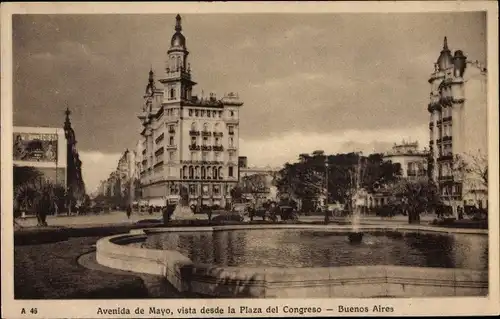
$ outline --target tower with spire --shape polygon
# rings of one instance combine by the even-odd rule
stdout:
[[[138,171],[140,176],[143,199],[155,206],[163,206],[170,202],[177,202],[183,189],[189,192],[189,205],[216,205],[223,206],[231,200],[230,191],[237,183],[238,169],[239,109],[243,104],[236,93],[229,93],[218,99],[215,93],[210,93],[208,98],[199,97],[192,92],[197,83],[193,81],[186,38],[183,33],[181,15],[176,15],[174,30],[166,56],[165,69],[159,80],[157,87],[153,69],[150,69],[144,97],[144,103],[139,117],[143,127],[139,143],[141,151],[136,153],[140,156]]]
[[[76,147],[77,142],[70,118],[71,111],[67,108],[65,112],[64,132],[65,132],[67,147],[67,203],[69,212],[84,202],[86,193],[82,173],[82,162],[79,157],[79,154]]]
[[[481,63],[468,60],[461,50],[456,50],[453,55],[449,47],[448,38],[444,36],[442,49],[434,66],[434,70],[428,81],[430,85],[430,100],[427,108],[430,115],[429,126],[429,143],[430,155],[429,171],[431,179],[435,182],[439,189],[443,200],[446,204],[453,207],[456,213],[457,208],[475,204],[484,206],[488,204],[484,197],[477,202],[477,193],[485,193],[484,189],[472,189],[468,182],[470,176],[457,177],[457,157],[464,159],[478,152],[487,152],[487,133],[486,129],[487,101],[487,78],[486,69]],[[472,199],[472,192],[476,198]]]

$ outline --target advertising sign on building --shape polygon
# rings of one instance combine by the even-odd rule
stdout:
[[[13,160],[16,161],[39,162],[57,162],[57,146],[58,136],[57,134],[39,133],[13,133]]]

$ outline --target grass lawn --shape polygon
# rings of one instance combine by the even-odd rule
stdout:
[[[93,250],[92,245],[101,237],[81,237],[77,238],[71,238],[66,241],[34,245],[14,246],[14,293],[15,299],[87,299],[104,298],[108,299],[135,298],[149,298],[148,291],[142,279],[138,276],[129,275],[119,271],[105,272],[87,269],[77,262],[78,256]]]

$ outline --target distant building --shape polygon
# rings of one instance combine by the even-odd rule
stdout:
[[[159,81],[163,88],[158,88],[152,69],[149,73],[149,80],[145,90],[143,112],[138,116],[143,126],[141,134],[141,159],[139,175],[143,200],[147,200],[150,205],[162,206],[169,202],[178,202],[181,188],[189,192],[189,204],[224,205],[231,200],[230,191],[238,182],[239,120],[239,110],[243,103],[239,99],[237,94],[229,93],[219,100],[213,92],[207,97],[193,95],[193,88],[196,84],[192,79],[185,37],[182,33],[181,17],[177,14],[175,32],[172,36],[166,64],[166,72]]]
[[[242,184],[245,178],[254,175],[259,175],[264,177],[264,191],[263,196],[268,199],[275,200],[277,199],[277,187],[273,183],[276,173],[281,169],[274,167],[268,166],[262,167],[248,166],[248,161],[247,157],[241,156],[238,158],[239,168],[239,180]]]
[[[452,56],[445,36],[442,50],[437,61],[434,66],[434,70],[428,81],[431,87],[430,100],[427,108],[430,115],[429,126],[432,174],[433,179],[439,187],[442,198],[451,205],[472,205],[487,206],[487,188],[478,184],[474,186],[463,182],[475,177],[469,175],[458,179],[455,173],[456,156],[468,158],[479,153],[487,155],[487,70],[481,63],[469,61],[462,51],[457,49]],[[477,198],[478,193],[483,195]]]
[[[418,142],[407,142],[403,140],[401,144],[394,144],[391,150],[385,153],[383,159],[386,161],[390,161],[394,164],[399,164],[401,169],[401,177],[412,179],[420,177],[425,177],[428,175],[427,170],[427,164],[429,153],[426,149],[420,151]]]

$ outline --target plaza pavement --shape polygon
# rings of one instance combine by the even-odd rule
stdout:
[[[111,211],[113,212],[98,214],[99,215],[92,214],[81,216],[69,216],[63,215],[46,217],[49,226],[85,227],[110,225],[117,224],[133,224],[141,220],[152,219],[162,219],[162,214],[158,212],[152,214],[133,212],[129,220],[124,211]],[[360,221],[364,224],[372,224],[376,225],[383,224],[395,225],[399,224],[408,225],[407,216],[395,216],[391,218],[385,218],[373,216],[362,216]],[[21,227],[32,227],[37,225],[37,218],[31,216],[24,219],[19,218],[15,220]],[[300,216],[298,220],[306,222],[316,222],[325,220],[323,216],[318,215],[316,216]],[[425,225],[436,217],[432,215],[423,215],[420,222]],[[207,215],[201,214],[196,214],[196,219],[207,219]],[[257,216],[256,220],[261,220]],[[246,216],[245,221],[249,218]],[[214,213],[213,217],[217,216]]]

